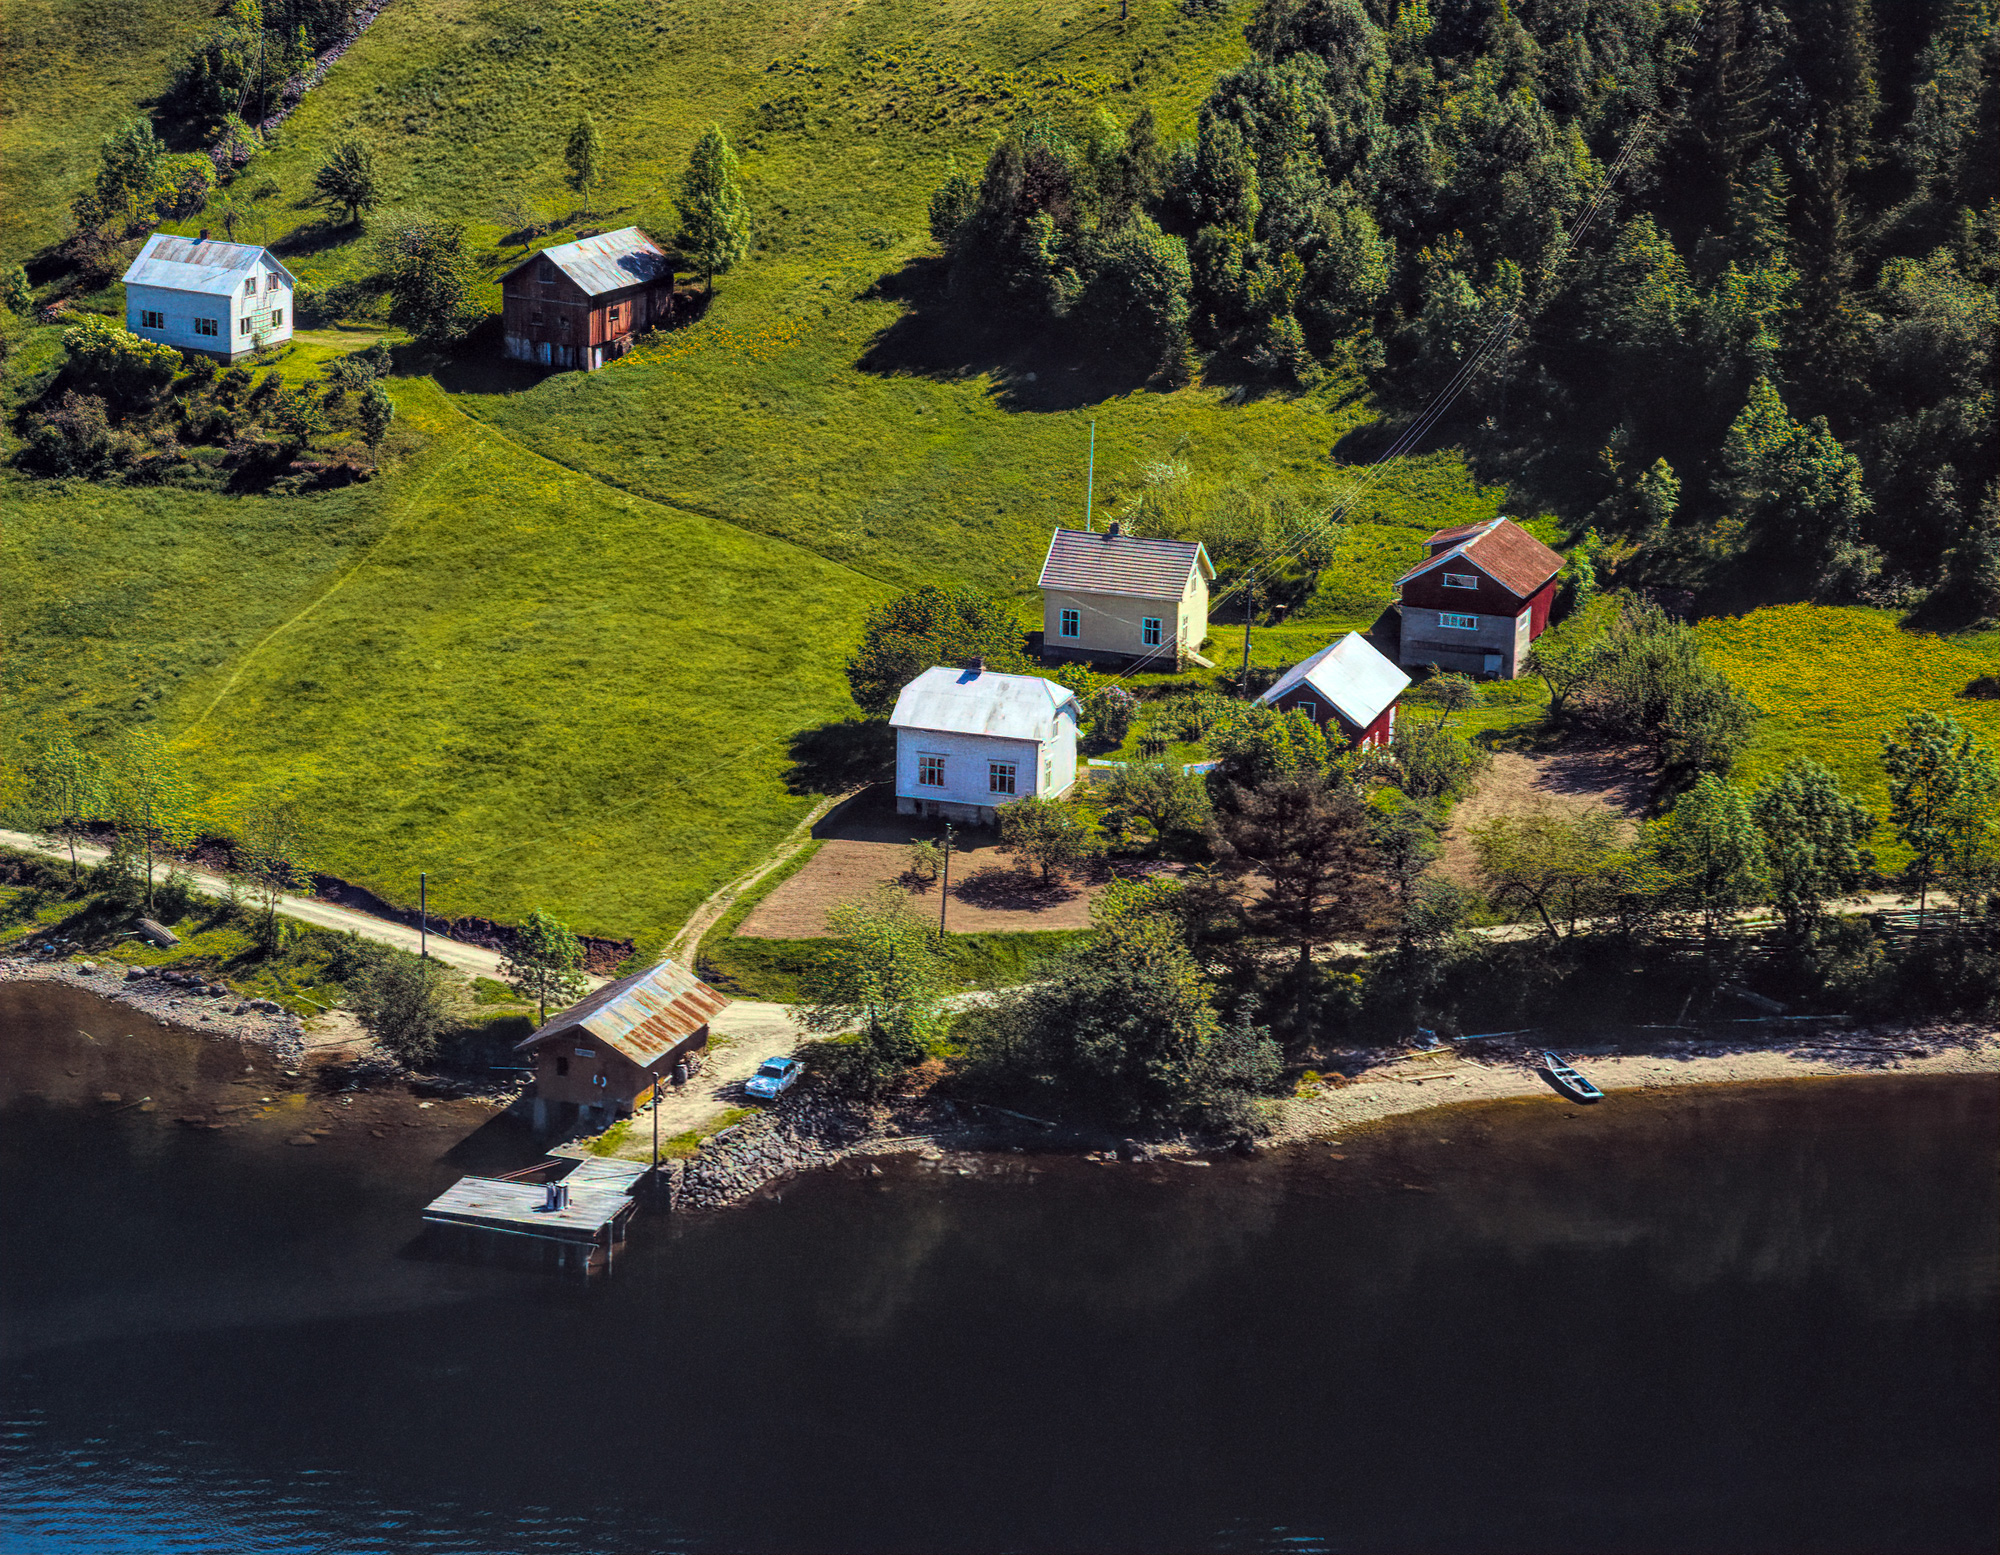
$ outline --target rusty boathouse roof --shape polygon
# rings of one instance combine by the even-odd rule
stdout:
[[[641,1067],[645,1068],[716,1017],[731,1001],[674,961],[666,960],[646,971],[605,986],[551,1020],[515,1046],[521,1052],[545,1041],[583,1031]]]

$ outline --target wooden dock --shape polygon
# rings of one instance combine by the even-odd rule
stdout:
[[[522,1181],[519,1173],[510,1178],[465,1177],[437,1197],[422,1213],[425,1226],[440,1240],[476,1253],[514,1253],[541,1264],[586,1275],[609,1266],[637,1209],[633,1191],[651,1168],[641,1162],[583,1160],[555,1181]]]

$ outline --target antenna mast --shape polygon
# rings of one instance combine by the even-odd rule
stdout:
[[[1094,497],[1094,457],[1095,423],[1093,419],[1090,423],[1090,436],[1089,459],[1087,475],[1086,532],[1092,532],[1092,512]]]

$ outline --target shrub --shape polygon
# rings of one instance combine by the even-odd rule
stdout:
[[[1662,767],[1682,769],[1691,776],[1703,772],[1727,773],[1747,742],[1758,709],[1707,656],[1692,627],[1669,617],[1657,605],[1632,601],[1602,641],[1584,704],[1588,719],[1610,734],[1651,744]]]
[[[1098,687],[1080,702],[1079,713],[1089,726],[1091,740],[1098,748],[1111,749],[1123,744],[1137,711],[1138,703],[1136,696],[1123,685],[1114,682]]]
[[[361,966],[349,989],[349,1001],[362,1025],[386,1051],[405,1064],[415,1066],[432,1059],[443,1039],[469,1018],[469,986],[461,975],[433,961],[393,949]]]
[[[64,332],[63,341],[69,356],[69,368],[78,383],[122,405],[138,408],[148,404],[170,385],[183,360],[178,349],[134,335],[107,318],[89,315]]]
[[[1492,759],[1486,752],[1440,724],[1420,724],[1414,719],[1399,720],[1388,748],[1391,776],[1396,785],[1411,798],[1456,800],[1464,795]]]

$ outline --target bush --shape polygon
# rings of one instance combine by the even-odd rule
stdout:
[[[362,1025],[380,1045],[402,1063],[416,1067],[434,1057],[442,1041],[470,1017],[469,986],[463,976],[437,963],[394,949],[363,967],[348,989],[349,1001]]]
[[[64,332],[63,341],[69,356],[69,369],[80,386],[104,395],[123,406],[142,407],[150,403],[171,384],[183,360],[178,349],[133,335],[109,319],[92,314]]]
[[[1656,605],[1632,601],[1601,642],[1583,703],[1584,717],[1610,735],[1650,743],[1661,766],[1693,776],[1703,772],[1727,773],[1746,744],[1758,709],[1709,659],[1690,625],[1672,619]]]
[[[1388,750],[1392,779],[1404,793],[1415,799],[1442,799],[1455,801],[1469,791],[1476,776],[1492,762],[1489,754],[1440,724],[1419,724],[1415,719],[1403,719],[1397,723]]]
[[[1103,685],[1092,691],[1079,703],[1079,713],[1089,727],[1091,743],[1097,748],[1112,749],[1122,744],[1129,732],[1139,706],[1136,696],[1123,685],[1114,682]]]

